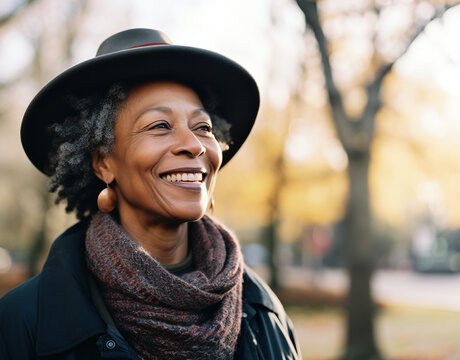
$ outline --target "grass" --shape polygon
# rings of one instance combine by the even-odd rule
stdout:
[[[411,308],[400,308],[393,307],[381,309],[376,319],[376,340],[384,358],[392,360],[455,360],[460,359],[460,312]],[[341,353],[344,336],[344,321],[343,312],[338,308],[288,307],[287,311],[294,324],[304,359],[313,360],[327,360],[338,359]]]

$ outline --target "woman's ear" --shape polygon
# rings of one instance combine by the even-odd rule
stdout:
[[[103,156],[97,149],[92,156],[92,164],[93,170],[96,176],[101,180],[107,184],[112,183],[115,177],[109,160],[109,156]]]

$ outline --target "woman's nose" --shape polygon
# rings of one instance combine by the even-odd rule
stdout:
[[[192,130],[187,128],[188,129],[176,129],[175,143],[173,149],[173,153],[178,154],[185,154],[191,157],[197,157],[205,153],[207,149],[203,145],[199,138],[194,134]]]

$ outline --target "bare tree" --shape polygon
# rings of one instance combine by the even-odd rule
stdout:
[[[374,328],[374,305],[371,295],[370,283],[374,268],[374,248],[369,201],[368,177],[370,158],[370,149],[374,134],[375,117],[382,105],[381,92],[383,82],[397,60],[406,53],[409,47],[431,21],[440,17],[449,9],[459,3],[447,5],[432,5],[433,13],[429,18],[415,18],[403,41],[404,43],[399,53],[390,60],[385,60],[374,47],[374,69],[373,76],[365,85],[367,102],[359,116],[354,117],[347,114],[344,104],[343,95],[336,84],[331,65],[329,43],[323,30],[318,2],[305,0],[295,0],[303,13],[306,24],[314,36],[321,59],[331,115],[339,139],[349,159],[348,173],[349,181],[349,194],[345,218],[346,263],[350,282],[346,307],[347,318],[346,329],[346,347],[342,359],[359,360],[377,359],[381,358],[375,339]],[[381,9],[374,3],[371,10],[378,17]]]

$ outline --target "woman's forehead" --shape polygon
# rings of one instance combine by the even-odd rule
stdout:
[[[118,120],[128,117],[135,122],[139,118],[146,113],[159,112],[169,114],[178,111],[185,111],[190,114],[197,115],[205,114],[209,116],[196,92],[191,88],[181,84],[173,82],[153,82],[141,85],[131,90],[129,96],[124,100],[119,109],[118,114]]]
[[[201,101],[198,95],[192,88],[177,82],[167,81],[155,81],[136,86],[130,92],[128,97],[124,102],[128,102],[133,99],[137,100],[147,98],[160,101],[179,98],[187,99],[201,104]]]

